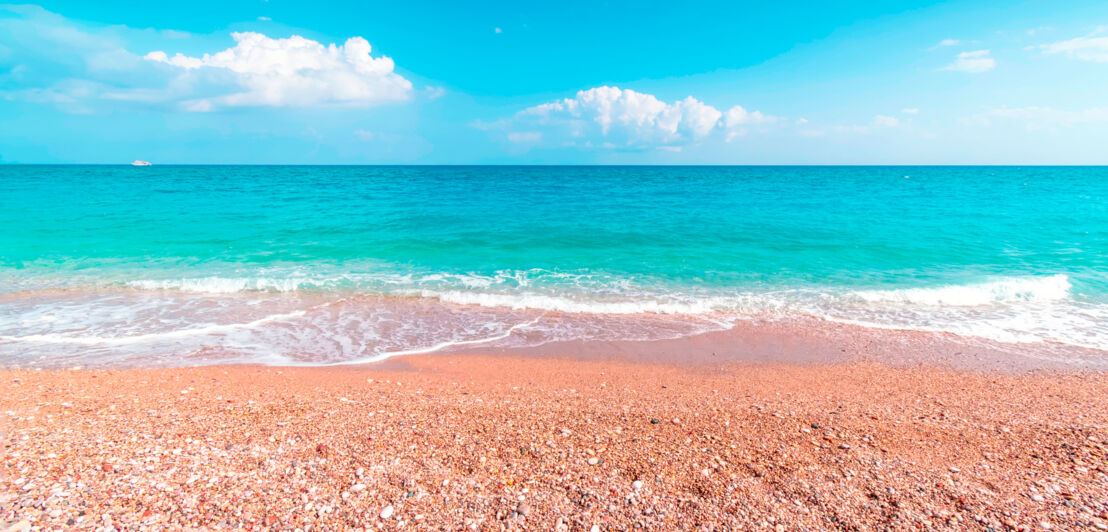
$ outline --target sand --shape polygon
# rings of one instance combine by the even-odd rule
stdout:
[[[520,356],[432,355],[407,357],[371,367],[287,368],[242,366],[118,371],[69,370],[0,372],[0,440],[4,444],[0,482],[0,529],[292,529],[663,530],[686,529],[854,530],[869,529],[1108,529],[1108,378],[1098,372],[1017,374],[858,363],[776,365],[735,362],[683,365]]]

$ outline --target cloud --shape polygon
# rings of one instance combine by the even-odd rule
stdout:
[[[494,29],[494,33],[496,34],[500,34],[502,33],[502,29],[499,27],[495,27]]]
[[[1048,54],[1064,54],[1071,58],[1081,60],[1099,62],[1108,62],[1108,36],[1098,35],[1103,32],[1095,32],[1091,35],[1058,42],[1040,45],[1039,49]]]
[[[889,128],[896,127],[900,125],[899,119],[891,116],[881,115],[876,115],[873,120],[872,127],[881,128]]]
[[[507,137],[513,143],[551,143],[562,146],[596,147],[620,149],[642,149],[680,146],[721,134],[728,139],[745,133],[745,128],[776,122],[778,118],[736,106],[724,112],[691,96],[669,103],[663,101],[653,95],[611,86],[603,86],[580,91],[573,97],[530,107],[519,112],[511,118],[494,123],[476,123],[475,127],[490,130],[508,130]]]
[[[12,62],[33,66],[30,70],[40,72],[64,69],[69,77],[81,76],[96,77],[109,76],[117,72],[129,70],[142,63],[140,58],[124,49],[124,40],[119,34],[121,28],[108,28],[86,29],[72,23],[63,17],[37,6],[0,4],[0,42],[7,49],[16,53],[0,55],[0,68]],[[49,69],[43,65],[55,67]]]
[[[424,94],[428,99],[433,100],[440,98],[446,94],[446,90],[442,87],[426,86],[424,90]]]
[[[933,50],[944,47],[955,46],[961,44],[961,41],[956,39],[947,38],[941,40],[941,41],[929,49]]]
[[[739,136],[745,135],[749,127],[774,123],[778,121],[778,118],[770,115],[766,115],[758,111],[748,111],[740,106],[736,105],[727,111],[724,116],[724,126],[727,130],[726,140],[730,141]]]
[[[189,34],[181,32],[136,30],[122,26],[92,27],[79,24],[37,6],[21,5],[0,5],[0,99],[46,104],[68,113],[88,114],[107,109],[116,110],[119,102],[149,102],[166,98],[157,94],[165,91],[168,77],[153,71],[142,58],[126,49],[127,38],[144,38],[179,39]]]
[[[275,40],[259,33],[234,33],[235,47],[198,57],[155,51],[143,56],[131,52],[136,43],[162,43],[145,46],[149,50],[184,44],[195,47],[214,37],[201,37],[173,30],[137,29],[120,26],[96,26],[76,22],[36,6],[0,6],[0,98],[47,104],[69,113],[119,112],[124,105],[172,107],[188,111],[211,111],[234,106],[294,106],[319,105],[365,106],[408,99],[413,89],[409,81],[395,72],[391,58],[370,56],[370,43],[358,36],[339,46],[327,46],[298,36]]]
[[[267,22],[272,20],[270,17],[266,16],[261,16],[257,17],[258,22],[259,21]]]
[[[990,56],[990,50],[986,49],[959,53],[953,63],[942,68],[942,70],[956,71],[970,73],[980,73],[992,70],[996,65],[996,61]]]
[[[915,115],[919,114],[919,109],[917,108],[905,108],[900,111],[904,114]]]
[[[162,51],[153,51],[144,56],[146,60],[171,66],[182,70],[186,75],[210,73],[227,76],[238,91],[184,102],[186,110],[207,111],[223,107],[250,106],[296,107],[328,104],[366,106],[409,99],[412,83],[394,72],[394,61],[387,57],[372,57],[370,43],[362,37],[349,38],[343,45],[327,45],[299,36],[275,39],[254,31],[232,33],[236,46],[213,54],[191,57],[178,53],[172,56]]]

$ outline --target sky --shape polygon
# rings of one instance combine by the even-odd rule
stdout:
[[[0,5],[0,163],[128,163],[136,158],[159,164],[1108,164],[1108,1],[980,2],[785,2],[400,2],[255,0],[141,3],[109,1]]]

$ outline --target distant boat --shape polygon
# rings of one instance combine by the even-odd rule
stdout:
[[[153,165],[149,162],[141,160],[136,160],[130,164],[132,164],[132,166],[149,166]]]

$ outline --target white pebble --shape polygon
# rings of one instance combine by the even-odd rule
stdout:
[[[393,515],[394,509],[392,505],[387,505],[380,513],[380,519],[387,519]]]

